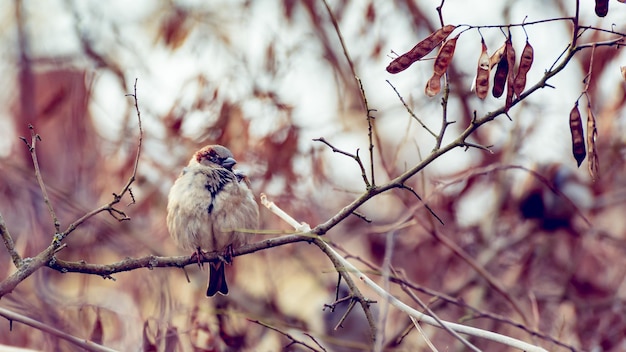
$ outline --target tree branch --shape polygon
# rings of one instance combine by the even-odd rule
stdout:
[[[28,147],[33,163],[36,178],[40,187],[44,201],[52,218],[55,230],[55,234],[58,234],[60,231],[60,223],[54,209],[47,192],[45,184],[42,177],[37,157],[36,148],[36,142],[42,140],[39,134],[34,133],[34,128],[30,123],[28,127],[31,134],[31,143],[28,143],[25,137],[20,137]]]
[[[22,259],[18,252],[15,249],[14,242],[11,236],[7,227],[4,218],[0,212],[0,236],[2,237],[4,244],[12,259],[13,264],[16,268],[20,268],[22,264]]]
[[[28,317],[11,311],[7,309],[0,307],[0,316],[3,316],[11,322],[16,321],[34,328],[69,342],[87,351],[100,352],[114,352],[117,351],[106,347],[84,339],[73,336]]]

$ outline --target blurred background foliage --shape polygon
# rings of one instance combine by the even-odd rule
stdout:
[[[23,257],[33,256],[48,245],[55,231],[35,179],[30,154],[19,136],[29,136],[28,123],[43,137],[38,152],[42,174],[63,227],[111,197],[130,177],[138,141],[138,126],[131,97],[135,77],[144,130],[144,148],[133,190],[136,202],[123,209],[132,219],[121,223],[103,214],[88,221],[69,237],[60,258],[104,264],[144,255],[181,255],[164,227],[167,190],[194,150],[209,143],[228,146],[251,179],[256,196],[262,192],[297,219],[315,225],[326,220],[365,189],[356,163],[311,139],[323,137],[342,150],[359,153],[367,161],[367,122],[360,95],[323,2],[311,0],[211,1],[14,1],[0,5],[0,74],[3,80],[0,96],[0,209]],[[453,150],[407,182],[446,224],[442,227],[409,191],[394,190],[372,199],[359,210],[373,222],[349,217],[327,235],[349,254],[380,266],[387,236],[395,236],[392,265],[411,282],[518,323],[523,320],[477,271],[432,235],[446,236],[489,272],[525,310],[528,328],[549,335],[574,349],[616,351],[624,348],[626,326],[624,253],[626,248],[624,153],[625,91],[618,67],[625,62],[622,50],[597,48],[589,94],[599,127],[600,180],[591,183],[585,164],[578,170],[572,157],[567,115],[583,88],[591,53],[583,50],[565,71],[549,82],[556,88],[540,90],[510,111],[511,121],[502,116],[475,133],[471,142],[492,146],[492,154],[479,150]],[[368,350],[367,326],[358,307],[342,329],[331,331],[343,312],[322,309],[333,301],[337,277],[329,261],[313,247],[299,243],[236,258],[230,295],[226,298],[205,299],[205,272],[189,266],[186,274],[178,269],[139,270],[115,275],[115,281],[42,269],[1,300],[0,304],[74,335],[122,350],[278,350],[290,342],[285,337],[249,320],[259,320],[312,344],[302,333],[307,331],[331,350]],[[422,90],[433,68],[427,59],[396,76],[384,71],[394,52],[403,53],[440,26],[434,1],[363,1],[337,0],[330,3],[376,119],[375,168],[379,185],[416,164],[432,150],[435,141],[406,111],[386,79],[394,85],[415,113],[434,131],[441,125],[440,96],[428,100]],[[527,22],[573,15],[575,1],[451,1],[443,6],[444,23],[483,25]],[[503,99],[478,100],[469,89],[480,52],[480,34],[475,30],[462,34],[449,71],[450,92],[448,118],[453,121],[444,143],[467,126],[475,110],[480,115],[502,106]],[[525,27],[536,54],[527,87],[535,83],[560,55],[570,39],[571,21],[554,21]],[[568,350],[506,323],[418,292],[439,316],[538,343],[549,350]],[[71,345],[22,324],[1,326],[0,344],[46,350],[73,350]],[[407,317],[392,309],[384,325],[386,350],[422,350],[426,345]],[[608,17],[600,19],[593,13],[593,1],[581,1],[581,23],[624,32],[626,5],[611,0]],[[433,344],[455,350],[462,346],[443,330],[424,327]],[[262,229],[274,234],[291,229],[262,209]],[[581,212],[526,171],[509,165],[535,170],[571,199]],[[481,30],[491,53],[505,41],[501,30]],[[0,251],[0,279],[14,271],[7,252]],[[518,27],[511,31],[519,54],[527,35]],[[590,30],[581,41],[602,41],[613,36]],[[502,346],[473,339],[475,345],[489,351],[505,350]],[[390,290],[407,302],[411,300],[394,284]]]

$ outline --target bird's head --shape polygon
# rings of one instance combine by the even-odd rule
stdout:
[[[230,150],[220,145],[208,145],[197,151],[192,158],[192,163],[194,160],[198,163],[205,166],[214,167],[219,167],[231,170],[236,163],[236,161],[233,156]]]

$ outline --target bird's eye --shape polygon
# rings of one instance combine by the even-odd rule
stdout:
[[[219,163],[221,162],[221,158],[220,158],[214,153],[210,153],[208,156],[208,160],[212,163],[220,164]]]

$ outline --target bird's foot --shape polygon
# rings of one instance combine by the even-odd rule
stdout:
[[[221,254],[218,254],[218,258],[221,259],[219,260],[226,264],[232,264],[233,253],[233,249],[232,245],[228,245]]]
[[[196,251],[192,253],[192,259],[194,255],[195,256],[197,260],[197,263],[200,269],[204,268],[203,267],[203,261],[202,263],[203,253],[200,247],[198,247]]]

